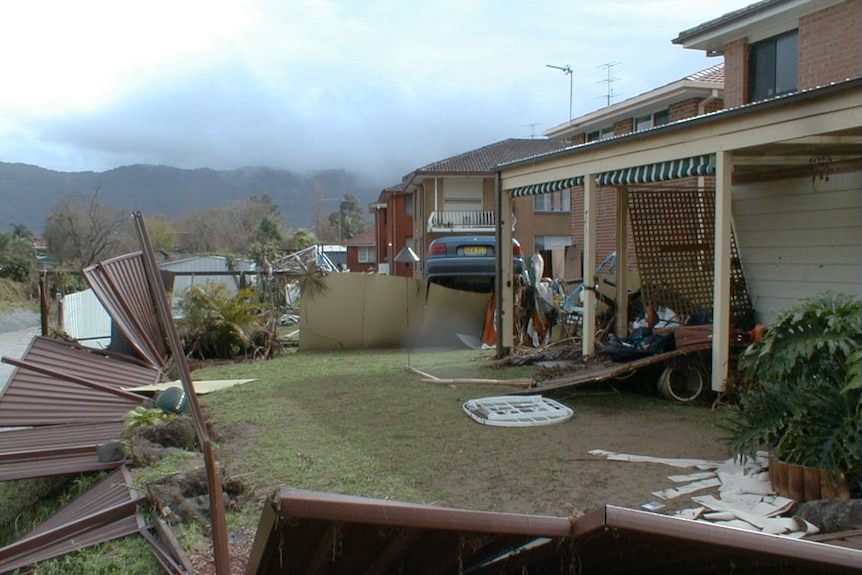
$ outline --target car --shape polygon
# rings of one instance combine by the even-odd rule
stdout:
[[[443,237],[433,240],[429,246],[424,268],[424,276],[426,280],[449,288],[484,293],[493,291],[496,274],[496,241],[494,236],[481,236],[465,235]],[[513,275],[522,275],[526,273],[526,267],[520,243],[513,239]]]

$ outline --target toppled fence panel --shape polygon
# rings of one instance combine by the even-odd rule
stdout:
[[[108,260],[82,270],[87,280],[117,326],[137,351],[154,366],[164,368],[167,361],[168,353],[162,328],[159,323],[156,307],[147,281],[142,252],[135,252]]]
[[[143,518],[136,509],[146,499],[130,488],[131,478],[126,467],[121,467],[58,512],[25,536],[0,550],[0,573],[6,573],[83,548],[136,533],[145,527]]]
[[[123,422],[104,422],[106,423],[56,425],[19,429],[0,432],[0,481],[5,481],[113,469],[124,464],[127,460],[105,461],[100,460],[98,450],[99,444],[119,438],[123,428]]]
[[[109,421],[122,421],[125,413],[140,405],[148,398],[144,395],[126,391],[122,388],[155,383],[161,378],[159,369],[125,361],[72,343],[36,337],[22,359],[16,360],[4,357],[3,361],[17,366],[0,398],[0,421],[7,427],[50,425],[73,423],[97,423]]]

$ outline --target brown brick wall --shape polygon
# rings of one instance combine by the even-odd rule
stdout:
[[[669,121],[673,122],[688,118],[690,118],[698,115],[698,104],[703,100],[694,98],[673,104],[669,108]]]
[[[613,126],[614,135],[620,135],[630,133],[634,131],[634,118],[627,118],[622,120],[621,120],[614,123]]]
[[[799,89],[805,89],[862,75],[862,0],[849,0],[842,3],[801,18],[799,28]]]
[[[721,98],[715,98],[706,103],[704,107],[704,113],[710,113],[718,111],[724,109],[724,100]]]
[[[748,81],[748,48],[747,39],[743,38],[724,45],[724,100],[726,107],[731,108],[747,103]]]
[[[616,189],[612,187],[603,187],[598,189],[596,202],[597,248],[597,257],[599,262],[616,249]],[[582,254],[584,243],[584,196],[583,187],[576,187],[572,196],[572,240]]]
[[[847,0],[839,4],[800,18],[799,27],[799,46],[798,89],[807,89],[850,78],[858,78],[862,73],[862,34],[859,27],[862,22],[862,0]],[[724,45],[725,75],[725,105],[729,108],[748,103],[748,40],[743,38]]]

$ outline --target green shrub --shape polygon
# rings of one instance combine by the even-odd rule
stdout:
[[[860,423],[862,419],[861,382],[862,305],[858,298],[828,292],[816,298],[807,299],[798,306],[781,314],[773,325],[766,328],[763,339],[749,346],[740,357],[739,366],[742,377],[752,382],[749,390],[740,394],[739,408],[726,425],[731,434],[726,440],[736,455],[753,455],[756,450],[770,447],[778,458],[790,463],[825,468],[834,476],[846,472],[858,479],[860,463]]]
[[[215,358],[233,358],[250,349],[253,345],[252,336],[262,327],[258,317],[259,308],[252,291],[245,289],[232,295],[224,284],[213,282],[207,282],[201,285],[188,288],[177,305],[180,318],[177,322],[179,330],[183,337],[186,352],[200,359]]]

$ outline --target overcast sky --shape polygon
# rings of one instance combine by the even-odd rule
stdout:
[[[569,77],[546,65],[572,66],[574,117],[605,106],[609,63],[614,103],[663,85],[720,62],[670,43],[680,32],[749,4],[752,0],[535,0],[531,2],[502,0],[172,0],[26,1],[0,4],[0,161],[21,162],[61,171],[102,171],[136,162],[190,168],[231,169],[246,166],[267,166],[302,171],[339,167],[366,173],[383,185],[395,183],[412,169],[507,138],[530,138],[569,119]]]

